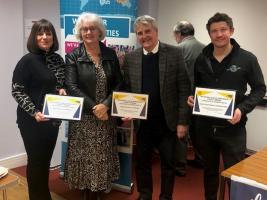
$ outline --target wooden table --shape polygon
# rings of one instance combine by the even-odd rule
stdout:
[[[225,186],[225,182],[231,178],[231,175],[242,177],[249,179],[254,180],[265,185],[267,185],[267,148],[264,148],[253,155],[243,160],[231,167],[221,172],[221,176],[220,193],[219,198],[220,200],[224,200]]]
[[[7,188],[15,185],[19,183],[18,182],[19,178],[16,176],[12,174],[8,173],[7,175],[0,179],[0,190],[3,190],[3,200],[7,200],[7,195],[6,190]]]

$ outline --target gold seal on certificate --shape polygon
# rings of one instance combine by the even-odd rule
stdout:
[[[83,101],[85,100],[81,97],[65,96],[58,95],[46,94],[42,113],[43,113],[45,117],[50,118],[62,119],[71,120],[80,120],[83,106]]]
[[[146,119],[147,117],[148,99],[148,95],[144,94],[129,93],[123,92],[113,92],[112,101],[112,107],[111,114],[112,116],[127,117],[139,119]]]
[[[234,110],[235,98],[236,92],[232,90],[223,90],[217,89],[201,88],[197,87],[195,91],[193,114],[200,115],[208,116],[226,119],[232,119]]]

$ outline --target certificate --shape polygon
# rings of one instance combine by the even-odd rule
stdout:
[[[83,101],[85,100],[81,97],[65,96],[58,95],[46,94],[44,102],[43,111],[44,116],[48,118],[53,118],[71,120],[80,120],[83,106]]]
[[[112,99],[112,107],[111,114],[112,116],[127,117],[139,119],[146,119],[147,117],[148,99],[148,95],[144,94],[129,93],[123,92],[113,92]]]
[[[197,87],[195,91],[193,114],[197,115],[201,115],[214,117],[226,119],[232,119],[234,110],[235,98],[236,93],[235,91],[214,89],[202,88]]]

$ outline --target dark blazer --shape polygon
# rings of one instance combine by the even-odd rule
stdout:
[[[84,112],[88,113],[96,104],[95,96],[96,90],[96,86],[95,67],[93,62],[89,58],[87,54],[83,43],[78,48],[74,49],[70,54],[66,55],[66,68],[65,75],[67,91],[68,94],[74,96],[84,97]],[[123,82],[123,79],[121,74],[119,62],[117,57],[115,51],[107,47],[103,43],[99,42],[100,46],[102,61],[103,68],[107,79],[107,87],[108,93],[105,99],[103,99],[101,103],[105,104],[106,106],[111,107],[112,95],[113,90],[120,90]]]
[[[186,71],[185,67],[185,63],[182,55],[181,50],[176,47],[166,44],[160,42],[159,47],[159,70],[160,92],[161,101],[164,111],[166,120],[168,127],[171,131],[176,131],[176,126],[179,124],[188,124],[189,109],[186,102],[188,97],[190,93],[190,85],[188,77]],[[142,89],[142,55],[144,49],[140,48],[130,53],[125,55],[124,66],[123,64],[124,78],[125,86],[128,91],[135,93],[141,93]],[[135,127],[137,129],[139,128]]]

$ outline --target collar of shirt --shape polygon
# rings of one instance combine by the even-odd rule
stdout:
[[[151,52],[154,54],[156,54],[158,52],[159,48],[159,40],[157,44]],[[147,51],[143,48],[143,52],[145,56],[146,55],[150,52]]]

